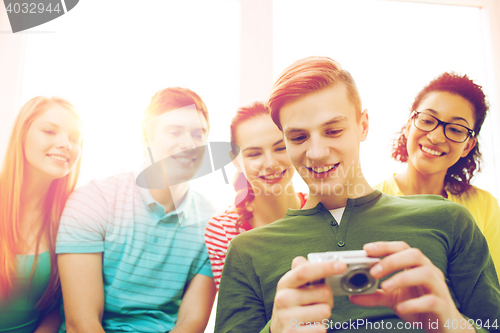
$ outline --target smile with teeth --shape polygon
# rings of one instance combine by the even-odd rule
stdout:
[[[46,155],[53,159],[59,161],[63,162],[67,162],[68,160],[67,158],[59,155]]]
[[[262,178],[266,180],[274,180],[274,179],[282,177],[286,171],[286,168],[285,170],[279,173],[271,175],[261,176],[259,177]]]
[[[310,167],[309,169],[317,173],[325,173],[331,170],[337,166],[338,164],[339,163],[328,166],[314,167]]]
[[[444,152],[442,152],[436,151],[424,146],[421,146],[421,150],[427,153],[435,156],[439,156],[444,155]]]
[[[196,158],[182,157],[173,157],[176,161],[182,164],[188,164],[194,161],[195,159]]]

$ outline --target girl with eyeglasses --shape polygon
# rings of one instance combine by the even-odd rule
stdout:
[[[481,155],[477,138],[485,118],[488,107],[482,87],[476,84],[465,75],[461,76],[454,73],[443,73],[420,91],[413,102],[411,115],[395,142],[392,155],[395,160],[407,163],[407,169],[374,187],[389,195],[437,194],[466,207],[471,212],[488,243],[491,254],[497,270],[500,270],[500,208],[497,200],[488,192],[471,185],[471,179],[479,169]]]
[[[65,99],[54,97],[49,98],[40,96],[28,101],[21,109],[15,120],[0,174],[0,332],[25,333],[41,333],[58,332],[61,322],[59,307],[61,294],[59,277],[55,251],[55,243],[60,220],[66,201],[76,184],[79,172],[82,143],[82,124],[76,109]]]

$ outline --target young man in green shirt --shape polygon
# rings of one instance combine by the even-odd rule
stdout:
[[[343,331],[351,330],[413,332],[456,332],[481,330],[480,326],[496,331],[500,324],[500,289],[496,273],[485,239],[467,209],[437,196],[390,197],[371,188],[364,177],[359,164],[359,146],[368,134],[368,114],[362,107],[357,88],[350,74],[329,58],[313,57],[300,60],[286,69],[274,85],[269,102],[272,119],[283,132],[288,154],[294,166],[309,187],[310,198],[302,210],[290,210],[283,219],[240,235],[231,242],[221,281],[215,332],[293,332],[302,328],[308,332]],[[312,252],[365,250],[368,256],[383,258],[369,270],[373,277],[383,281],[375,294],[335,297],[329,287],[315,281],[345,272],[346,264],[339,262],[310,263],[303,257]]]

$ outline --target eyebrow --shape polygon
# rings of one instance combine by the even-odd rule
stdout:
[[[45,123],[41,123],[41,125],[48,124],[53,126],[59,128],[59,125],[56,124],[52,122],[43,122]]]
[[[468,126],[470,126],[470,125],[467,120],[461,117],[453,117],[452,119],[456,121],[461,120],[462,120],[467,123]],[[432,109],[428,109],[430,108],[423,110],[425,111],[429,111],[435,115],[439,114],[438,113],[438,112]]]
[[[281,139],[279,140],[273,144],[273,147],[282,143],[283,143],[283,139]]]
[[[241,151],[254,150],[262,150],[262,148],[260,147],[248,147],[244,149]],[[281,139],[277,141],[272,145],[273,147],[282,143],[283,143],[283,139]]]
[[[344,122],[348,120],[348,118],[344,116],[337,116],[333,118],[322,124],[321,127],[327,126]],[[296,132],[300,132],[304,130],[303,129],[297,128],[289,128],[291,129],[287,129],[284,133],[285,136],[288,136]]]
[[[43,122],[45,123],[41,123],[41,125],[45,125],[48,124],[54,127],[59,128],[60,128],[60,126],[52,122]],[[79,130],[76,130],[72,132],[73,133],[71,134],[76,133],[81,136],[82,134],[83,133]]]
[[[166,125],[162,126],[162,129],[179,129],[179,130],[187,128],[185,127],[187,126],[172,124],[164,124]],[[208,132],[208,129],[209,128],[200,126],[201,127],[196,127],[193,129],[197,130],[201,130],[204,132]]]

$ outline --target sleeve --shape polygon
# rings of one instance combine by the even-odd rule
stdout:
[[[257,283],[257,279],[253,271],[251,262],[247,262],[242,260],[236,245],[232,241],[229,246],[220,286],[216,315],[216,319],[215,332],[222,333],[259,332],[269,332],[269,327],[264,302],[258,297],[254,287]]]
[[[213,278],[213,276],[209,259],[207,254],[205,250],[201,259],[202,263],[203,262],[196,274],[199,274],[204,275],[208,277]],[[191,276],[190,280],[192,278]]]
[[[458,309],[464,315],[476,321],[480,319],[484,324],[487,320],[491,323],[500,319],[500,288],[497,276],[491,256],[489,252],[486,240],[469,211],[461,205],[455,204],[448,206],[448,210],[451,215],[451,219],[454,223],[455,229],[453,233],[454,240],[450,251],[448,265],[448,274],[451,285],[450,291],[454,294],[458,303]]]
[[[226,256],[227,249],[229,241],[223,227],[221,222],[214,215],[209,221],[206,228],[205,233],[205,243],[208,250],[208,254],[214,279],[217,289],[219,289],[221,274],[223,269]]]
[[[500,208],[497,200],[488,192],[484,199],[485,206],[483,212],[484,216],[483,227],[483,233],[487,241],[492,258],[497,272],[497,277],[500,270]]]
[[[67,202],[62,215],[58,232],[56,244],[56,253],[95,253],[104,251],[104,240],[107,222],[109,218],[108,207],[107,202],[100,191],[95,184],[91,183],[83,187],[72,193]]]

